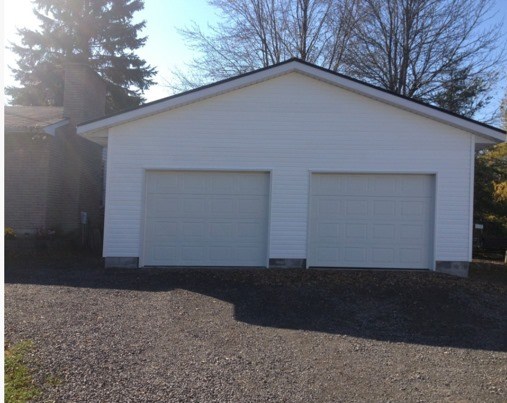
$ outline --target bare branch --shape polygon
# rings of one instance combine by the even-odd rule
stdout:
[[[505,48],[501,48],[501,25],[491,23],[494,0],[210,0],[210,4],[220,11],[222,21],[204,32],[195,24],[180,31],[188,45],[199,54],[189,65],[190,78],[179,72],[180,87],[187,88],[193,84],[219,80],[295,57],[341,72],[406,96],[426,101],[471,117],[488,103],[492,89],[505,69]]]

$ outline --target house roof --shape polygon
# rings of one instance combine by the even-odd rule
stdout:
[[[490,142],[504,142],[506,138],[506,132],[500,129],[472,119],[464,117],[443,109],[415,100],[315,65],[299,59],[291,59],[286,61],[188,91],[142,105],[136,108],[124,111],[116,114],[82,123],[77,127],[78,134],[86,135],[92,140],[106,137],[108,128],[163,112],[241,88],[279,76],[293,72],[297,72],[342,88],[386,103],[426,117],[458,128],[477,135]]]
[[[6,132],[23,132],[44,131],[51,126],[67,123],[67,119],[64,118],[63,113],[63,107],[41,106],[4,106],[4,124]]]

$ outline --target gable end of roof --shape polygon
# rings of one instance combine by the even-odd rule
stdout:
[[[359,94],[455,127],[485,138],[490,141],[497,142],[504,142],[506,138],[506,132],[498,128],[454,113],[443,109],[393,92],[299,59],[290,59],[286,61],[213,83],[178,94],[157,100],[123,112],[79,124],[77,130],[80,135],[92,133],[142,118],[225,93],[293,72],[297,72]]]

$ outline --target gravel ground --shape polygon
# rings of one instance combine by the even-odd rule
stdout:
[[[100,261],[88,258],[37,259],[7,261],[5,295],[5,332],[8,341],[33,340],[35,347],[30,360],[37,381],[43,388],[42,401],[75,402],[148,402],[161,401],[230,402],[445,401],[507,401],[507,268],[486,276],[480,273],[467,280],[424,272],[265,270],[176,270],[147,269],[142,271],[102,269]]]

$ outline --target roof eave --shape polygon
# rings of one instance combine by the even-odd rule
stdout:
[[[56,131],[57,129],[66,125],[70,122],[68,118],[65,118],[60,121],[49,125],[45,127],[44,127],[43,131],[48,134],[53,135],[53,136],[56,135]]]
[[[56,134],[56,130],[61,127],[69,123],[69,120],[66,118],[57,122],[43,126],[42,125],[26,126],[19,126],[13,127],[5,126],[5,133],[16,134],[48,134],[53,136]]]

